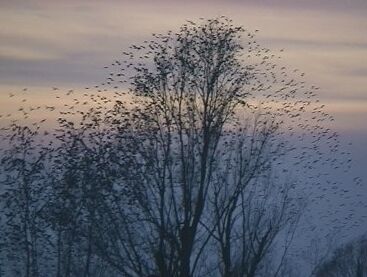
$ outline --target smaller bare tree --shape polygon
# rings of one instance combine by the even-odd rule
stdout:
[[[326,261],[321,264],[317,269],[314,276],[319,277],[363,277],[367,276],[367,239],[365,235],[359,238],[340,247],[336,249],[331,257]]]

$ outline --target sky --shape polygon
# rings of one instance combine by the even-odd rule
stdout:
[[[75,89],[98,83],[105,77],[104,66],[121,57],[121,53],[133,43],[138,43],[150,37],[151,33],[165,32],[170,29],[175,30],[187,20],[196,20],[200,17],[209,18],[224,15],[232,18],[236,25],[242,25],[250,31],[258,29],[257,41],[262,45],[278,52],[283,48],[281,63],[306,73],[305,82],[319,86],[318,97],[322,103],[326,105],[325,110],[336,118],[331,127],[341,134],[341,140],[346,150],[351,152],[353,160],[350,175],[362,177],[362,187],[351,190],[351,202],[357,199],[353,195],[363,195],[357,200],[367,202],[367,18],[367,0],[276,0],[182,1],[171,0],[139,1],[84,1],[80,0],[58,1],[31,0],[27,1],[8,1],[0,0],[0,114],[12,108],[13,103],[9,98],[9,93],[16,93],[27,87],[40,102],[46,101],[48,95],[44,92],[53,86],[68,89]],[[352,234],[358,234],[367,230],[367,222],[352,229]],[[367,215],[366,207],[358,211],[358,216]]]
[[[367,25],[366,13],[367,9],[367,2],[362,0],[314,1],[242,1],[238,0],[226,1],[47,1],[33,1],[0,1],[0,93],[5,93],[10,89],[20,86],[81,86],[101,79],[104,73],[101,67],[119,57],[122,50],[127,48],[131,43],[142,41],[152,33],[176,28],[189,19],[222,15],[230,16],[236,24],[242,25],[250,30],[259,29],[258,41],[263,45],[275,50],[285,48],[284,60],[289,64],[307,73],[306,80],[321,86],[320,97],[328,102],[328,109],[336,115],[342,115],[342,119],[337,122],[340,128],[361,130],[367,110],[367,36],[365,32]]]

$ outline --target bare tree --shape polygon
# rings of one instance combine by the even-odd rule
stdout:
[[[223,276],[254,276],[259,265],[282,230],[298,217],[297,205],[290,199],[288,187],[271,179],[272,163],[288,150],[279,136],[279,127],[283,121],[265,107],[262,113],[250,108],[250,100],[253,93],[261,93],[263,84],[259,85],[261,78],[257,74],[258,67],[241,62],[243,50],[239,38],[244,28],[232,26],[230,19],[222,18],[207,21],[200,25],[193,23],[183,26],[177,34],[155,35],[156,39],[141,46],[134,45],[142,59],[148,59],[148,62],[137,60],[135,64],[126,62],[131,74],[130,103],[118,102],[115,107],[115,121],[120,133],[116,138],[124,156],[121,170],[123,177],[121,184],[129,193],[116,207],[125,206],[117,211],[108,210],[107,224],[114,240],[114,245],[105,240],[100,246],[108,260],[127,276],[139,276],[153,272],[162,276],[202,276],[216,272]],[[240,242],[243,247],[240,253],[233,247]],[[241,126],[245,117],[249,126]],[[120,203],[129,203],[128,207]]]
[[[44,223],[40,216],[43,206],[45,195],[42,182],[46,183],[43,169],[48,151],[44,147],[38,152],[35,139],[38,133],[37,127],[32,129],[26,126],[21,126],[14,123],[10,127],[11,136],[9,137],[10,147],[5,153],[1,160],[3,179],[2,186],[3,192],[1,195],[1,207],[5,212],[5,219],[3,247],[7,250],[7,256],[13,267],[10,269],[14,274],[27,277],[40,275],[40,249],[44,244],[46,237],[43,229]]]
[[[357,239],[342,246],[336,249],[333,254],[328,260],[323,262],[317,269],[314,276],[321,277],[355,277],[362,277],[367,276],[367,240],[365,236],[361,236],[363,237]]]
[[[99,276],[96,272],[101,265],[95,250],[95,238],[97,234],[98,213],[105,201],[104,197],[111,194],[112,186],[115,174],[110,171],[110,165],[112,157],[107,137],[113,129],[103,130],[101,115],[93,109],[90,109],[77,124],[62,118],[59,119],[60,127],[53,137],[59,142],[53,146],[52,167],[50,171],[50,178],[52,182],[51,192],[47,201],[43,216],[49,224],[54,235],[54,244],[56,268],[56,276]]]
[[[316,235],[312,239],[309,246],[305,250],[303,256],[311,271],[309,275],[310,277],[314,276],[318,271],[327,261],[335,249],[335,245],[337,245],[337,231],[334,231],[334,233],[329,233],[326,237],[322,239]]]
[[[264,271],[263,267],[270,265],[275,243],[282,244],[277,253],[281,257],[272,262],[278,263],[275,269],[267,272],[266,276],[277,276],[283,264],[283,260],[293,239],[301,212],[304,203],[292,198],[290,183],[279,184],[275,183],[274,178],[262,162],[269,162],[266,158],[261,162],[264,157],[259,157],[260,153],[256,153],[255,157],[242,153],[243,149],[237,149],[236,153],[237,157],[230,166],[232,175],[225,174],[226,179],[218,178],[221,180],[215,190],[214,207],[215,212],[213,217],[216,221],[214,237],[219,243],[222,267],[221,276],[257,276]],[[253,168],[248,165],[254,161]]]
[[[5,253],[22,253],[20,261],[15,261],[16,274],[31,277],[49,275],[61,277],[82,276],[156,276],[167,277],[220,276],[227,277],[280,276],[303,207],[302,198],[295,193],[296,182],[292,181],[283,159],[295,150],[288,138],[294,135],[303,136],[293,126],[310,103],[311,92],[302,90],[304,83],[287,78],[284,67],[277,68],[269,49],[261,47],[254,39],[254,34],[245,31],[243,27],[234,26],[229,18],[222,17],[197,23],[188,22],[177,33],[169,32],[164,35],[155,34],[152,40],[131,47],[131,51],[124,53],[127,60],[113,62],[118,72],[112,72],[104,83],[97,87],[99,92],[114,92],[112,101],[102,94],[86,94],[94,106],[85,110],[87,103],[75,98],[68,111],[60,111],[57,128],[42,135],[43,143],[35,143],[40,129],[40,123],[34,123],[36,131],[15,125],[10,130],[10,148],[4,152],[1,167],[7,174],[6,187],[2,195],[8,214],[2,214],[8,231],[2,241],[10,241],[14,235],[21,238],[16,244],[5,244]],[[311,168],[318,161],[309,162],[310,151],[319,151],[314,145],[291,160]],[[316,144],[330,132],[318,126],[317,131],[312,130],[312,144]],[[297,124],[307,132],[313,127],[311,121],[304,125]],[[313,113],[321,113],[321,108],[311,109],[316,122],[320,122]],[[240,37],[245,35],[249,42],[244,46]],[[299,96],[303,94],[308,98],[303,101]]]

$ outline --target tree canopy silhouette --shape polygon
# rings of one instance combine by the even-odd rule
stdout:
[[[155,275],[165,277],[214,276],[279,276],[305,203],[297,190],[297,182],[290,177],[287,163],[293,162],[305,170],[315,168],[321,161],[320,143],[329,143],[329,150],[334,152],[337,135],[321,125],[322,121],[331,119],[317,102],[312,102],[315,87],[307,88],[304,83],[288,75],[285,67],[278,66],[276,55],[256,42],[253,34],[224,17],[183,24],[177,33],[153,34],[153,38],[124,52],[124,59],[113,62],[108,78],[101,84],[86,89],[98,92],[85,93],[78,98],[72,89],[63,95],[73,97],[72,104],[65,104],[65,110],[60,110],[55,130],[43,129],[44,119],[29,126],[23,126],[15,121],[4,130],[9,146],[3,153],[1,164],[5,192],[1,194],[5,220],[1,252],[2,258],[7,260],[5,273],[27,276],[144,276]],[[304,141],[304,147],[298,150],[291,141],[294,136]],[[41,107],[19,110],[26,118]],[[45,106],[47,112],[59,111],[55,106]],[[310,131],[313,137],[307,140],[305,136]]]

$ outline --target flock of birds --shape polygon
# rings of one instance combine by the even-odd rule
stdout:
[[[326,106],[317,99],[319,87],[308,86],[304,78],[305,74],[297,69],[291,69],[281,64],[281,54],[284,50],[274,53],[269,49],[261,46],[255,39],[255,33],[240,30],[246,33],[247,43],[243,50],[243,63],[252,76],[250,83],[246,89],[251,92],[247,100],[249,109],[253,112],[259,112],[279,123],[281,127],[275,139],[283,141],[285,151],[284,155],[275,161],[278,169],[287,174],[293,173],[299,182],[294,188],[299,194],[307,197],[310,202],[305,217],[311,222],[300,227],[302,233],[311,238],[315,232],[327,234],[334,230],[340,231],[343,237],[366,225],[367,215],[361,215],[361,210],[367,211],[367,202],[363,193],[363,180],[359,177],[348,177],[353,161],[350,154],[342,143],[339,134],[332,129],[333,117],[325,111]],[[98,84],[80,89],[64,89],[56,87],[51,88],[51,92],[44,95],[45,103],[32,105],[32,90],[27,88],[8,94],[10,102],[17,111],[0,114],[0,136],[9,135],[8,128],[10,123],[27,124],[39,127],[44,131],[45,136],[51,136],[53,128],[57,128],[57,121],[67,118],[76,121],[91,109],[106,111],[118,101],[133,105],[128,87],[133,75],[144,70],[152,70],[152,61],[162,50],[162,44],[167,52],[174,51],[175,47],[174,43],[186,32],[199,33],[201,25],[193,22],[187,22],[178,33],[169,32],[165,35],[153,34],[153,39],[144,41],[141,45],[132,45],[128,51],[122,52],[122,59],[116,60],[103,68],[108,72],[105,80]],[[221,25],[222,19],[215,25],[219,32],[224,31],[230,22]],[[351,179],[347,185],[338,180],[342,174],[345,180]]]

